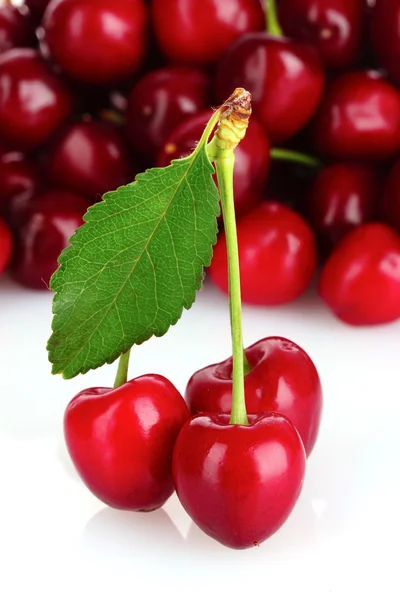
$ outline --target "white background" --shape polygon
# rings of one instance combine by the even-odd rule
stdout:
[[[76,392],[93,385],[112,385],[116,366],[108,366],[68,382],[51,375],[45,348],[51,322],[51,293],[27,291],[3,279],[0,283],[0,594],[1,600],[63,600],[175,598],[179,599],[251,599],[364,600],[366,595],[385,600],[400,599],[399,566],[400,514],[400,322],[373,328],[352,328],[339,323],[320,303],[313,292],[291,305],[273,309],[244,307],[245,345],[269,335],[284,335],[299,344],[309,353],[318,367],[325,391],[324,415],[319,441],[308,463],[306,481],[299,503],[283,528],[259,548],[237,552],[219,545],[194,526],[174,495],[161,510],[148,514],[123,513],[108,508],[91,495],[78,478],[64,447],[61,427],[64,408]],[[164,338],[152,340],[132,352],[130,378],[148,372],[158,372],[170,378],[183,394],[188,377],[197,369],[230,355],[229,323],[226,298],[206,284],[195,305]]]

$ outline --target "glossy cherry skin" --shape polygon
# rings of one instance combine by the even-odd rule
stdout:
[[[0,54],[15,47],[19,47],[33,45],[35,40],[34,29],[28,13],[8,3],[0,4]]]
[[[380,178],[378,172],[373,166],[361,163],[334,163],[323,168],[319,173],[311,186],[307,196],[306,211],[307,217],[315,232],[321,248],[324,254],[329,253],[342,237],[350,230],[368,221],[374,220],[378,213],[377,206],[378,196],[380,189]]]
[[[298,41],[307,42],[316,47],[326,67],[334,69],[339,68],[347,68],[353,65],[360,58],[363,48],[364,20],[365,0],[280,0],[279,5],[279,17],[280,23],[286,35]]]
[[[148,73],[135,85],[129,94],[126,114],[127,124],[127,134],[133,148],[137,151],[138,155],[143,154],[150,159],[154,160],[171,132],[186,117],[197,113],[209,105],[210,95],[210,85],[208,75],[199,69],[186,67],[165,67]]]
[[[304,448],[298,433],[291,423],[283,415],[267,412],[259,415],[249,415],[249,426],[229,425],[229,415],[211,414],[204,413],[193,417],[183,426],[176,442],[173,455],[173,473],[176,492],[184,508],[196,524],[207,534],[228,547],[242,549],[258,545],[276,532],[288,518],[301,492],[306,464]]]
[[[372,44],[380,65],[386,70],[390,78],[398,85],[400,85],[400,3],[396,0],[377,0],[372,7],[370,15],[370,24]]]
[[[388,225],[393,226],[400,234],[400,157],[399,157],[392,168],[389,174],[384,187],[383,196],[381,206],[381,215]]]
[[[400,151],[400,94],[396,88],[386,81],[378,73],[361,71],[341,75],[331,84],[319,108],[314,122],[315,140],[319,151],[328,156],[339,159],[364,160],[379,160],[389,158]]]
[[[28,49],[13,49],[3,54],[0,58],[0,134],[14,146],[23,149],[29,149],[41,144],[66,120],[72,109],[72,99],[69,92],[60,78],[52,72],[36,50]]]
[[[111,123],[95,121],[82,121],[77,123],[69,125],[54,141],[47,153],[47,164],[49,177],[57,187],[61,187],[93,200],[100,199],[100,195],[133,181],[135,173],[135,168],[120,130]]]
[[[0,275],[4,272],[8,265],[11,257],[13,244],[12,236],[11,231],[8,226],[4,219],[0,217]]]
[[[28,202],[33,196],[37,194],[42,187],[42,180],[41,175],[37,167],[22,154],[18,152],[8,152],[0,155],[0,209],[7,209],[7,204],[15,198],[22,198]]]
[[[228,51],[218,65],[216,80],[216,92],[218,100],[222,102],[230,95],[235,87],[243,87],[252,94],[252,106],[254,115],[264,126],[272,142],[281,142],[287,140],[305,126],[312,116],[320,100],[324,85],[324,74],[321,61],[316,51],[311,46],[281,38],[275,38],[263,33],[255,33],[242,36]]]
[[[88,200],[69,191],[60,189],[51,189],[42,194],[29,198],[25,196],[18,196],[11,200],[9,204],[7,214],[9,221],[14,227],[21,228],[29,219],[32,214],[38,211],[55,211],[60,212],[64,211],[77,213],[83,216],[91,204]]]
[[[76,395],[66,409],[64,420],[64,432],[68,451],[79,474],[92,493],[105,503],[115,508],[140,511],[149,511],[161,507],[174,491],[172,475],[172,455],[174,443],[181,428],[190,415],[183,398],[170,381],[160,375],[150,374],[136,378],[117,388],[89,388]]]
[[[390,322],[400,318],[400,235],[387,225],[376,223],[367,223],[350,232],[336,247],[322,270],[319,283],[319,294],[339,319],[351,325],[374,325]]]
[[[210,64],[218,60],[236,39],[246,32],[263,30],[265,20],[259,0],[225,0],[221,6],[221,0],[204,0],[200,2],[196,0],[153,0],[151,4],[152,20],[157,40],[163,53],[168,59],[176,62],[203,65]],[[233,85],[225,99],[231,94],[235,86]]]
[[[106,85],[128,78],[137,71],[143,60],[146,48],[147,10],[143,0],[113,0],[110,4],[109,0],[53,0],[46,9],[43,19],[46,46],[53,60],[71,77],[86,83]]]
[[[242,299],[244,303],[259,305],[277,305],[292,301],[304,292],[312,280],[317,265],[317,253],[314,235],[310,227],[299,214],[282,204],[270,201],[262,203],[239,220],[237,224]],[[227,260],[225,242],[225,235],[221,234],[214,248],[214,252],[209,274],[214,284],[224,292],[228,294]]]
[[[266,182],[270,163],[270,144],[263,128],[253,117],[250,121],[244,138],[235,150],[234,191],[235,210],[237,215],[242,215],[258,203],[261,193]],[[162,167],[168,165],[174,159],[186,156],[194,149],[204,130],[206,124],[212,115],[212,110],[206,110],[187,118],[173,130],[159,154],[157,161],[157,166]]]
[[[311,453],[317,438],[322,412],[322,390],[318,373],[311,359],[303,349],[291,341],[280,337],[270,337],[258,341],[244,350],[251,369],[245,376],[245,394],[247,411],[255,415],[265,411],[271,411],[282,414],[294,425],[301,437],[307,456]],[[203,412],[230,414],[232,398],[232,356],[225,361],[205,367],[193,374],[188,383],[185,394],[186,401],[192,414]]]
[[[62,250],[68,245],[69,239],[78,227],[83,224],[82,212],[73,208],[55,207],[44,206],[32,211],[24,224],[17,232],[15,242],[15,251],[11,265],[10,275],[17,281],[26,287],[43,290],[47,289],[51,276],[58,267],[58,258]]]

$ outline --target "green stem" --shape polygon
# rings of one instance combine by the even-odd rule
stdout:
[[[232,405],[230,423],[235,424],[248,425],[248,420],[246,410],[244,390],[244,375],[249,366],[243,350],[242,323],[239,260],[233,190],[233,176],[235,157],[233,151],[218,151],[213,143],[215,139],[208,146],[211,156],[215,150],[215,154],[212,158],[215,165],[220,193],[226,241],[228,264],[229,299],[230,311],[233,365],[232,378]]]
[[[194,151],[194,154],[200,152],[204,144],[206,144],[214,128],[218,123],[220,119],[222,107],[221,107],[215,111],[212,116],[208,122],[198,143]]]
[[[270,152],[270,156],[272,159],[283,160],[296,163],[307,166],[315,168],[319,168],[322,164],[320,160],[313,156],[300,152],[292,150],[288,150],[283,148],[271,148]]]
[[[283,37],[284,35],[279,23],[277,15],[276,4],[275,0],[265,0],[266,22],[268,35],[269,34],[272,36],[279,37]]]
[[[114,388],[121,386],[127,382],[128,374],[129,361],[130,355],[130,350],[120,356],[119,361],[117,372],[114,384]]]
[[[244,350],[243,351],[243,361],[244,375],[247,375],[252,369],[252,367],[249,363]]]

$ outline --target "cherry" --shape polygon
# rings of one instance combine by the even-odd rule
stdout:
[[[103,85],[113,83],[131,76],[137,71],[143,60],[146,48],[147,8],[143,0],[115,0],[111,3],[107,0],[58,0],[50,3],[45,12],[43,20],[45,43],[52,58],[68,75],[84,82]]]
[[[321,61],[315,49],[308,45],[281,38],[272,37],[265,33],[255,33],[242,36],[232,46],[218,65],[216,80],[216,91],[218,100],[222,101],[229,96],[234,87],[243,87],[252,94],[252,104],[254,115],[265,127],[271,141],[281,142],[291,137],[307,124],[314,112],[320,100],[324,85],[324,74]]]
[[[275,305],[292,301],[304,292],[310,283],[315,272],[317,260],[316,244],[312,230],[302,217],[285,205],[271,201],[262,203],[237,222],[237,229],[240,266],[241,288],[243,302],[258,305]],[[224,292],[228,294],[227,260],[224,234],[221,234],[215,246],[213,258],[209,270],[209,274],[214,284]]]
[[[166,67],[148,73],[134,86],[129,95],[126,114],[128,138],[138,155],[143,154],[150,159],[155,159],[162,146],[171,132],[186,116],[195,114],[209,104],[209,77],[202,71],[194,68],[184,67]]]
[[[286,34],[298,41],[308,42],[318,49],[326,68],[347,68],[353,65],[361,57],[363,42],[363,35],[364,11],[365,5],[364,0],[281,0],[278,6],[281,25]]]
[[[28,46],[33,45],[35,41],[34,29],[30,19],[30,15],[7,1],[0,5],[0,54],[15,47]]]
[[[392,168],[384,186],[383,197],[381,207],[381,215],[386,222],[400,232],[400,157],[399,157]]]
[[[0,209],[7,210],[7,206],[9,202],[16,198],[22,198],[24,202],[28,202],[42,188],[42,180],[40,172],[34,164],[22,154],[18,152],[8,152],[0,155]]]
[[[372,44],[381,66],[385,68],[390,78],[400,86],[400,4],[398,0],[378,0],[372,6],[370,17],[370,21]]]
[[[150,374],[136,378],[116,388],[90,388],[79,393],[69,404],[65,412],[64,425],[65,438],[70,455],[79,474],[91,492],[108,505],[121,509],[148,511],[161,507],[173,492],[172,467],[172,453],[175,440],[183,424],[189,417],[189,412],[181,395],[169,380],[159,375]]]
[[[350,232],[336,247],[322,270],[319,285],[319,294],[340,320],[352,325],[372,325],[386,323],[400,318],[400,236],[392,229],[386,225],[378,223],[367,223]]]
[[[323,154],[340,159],[371,160],[378,160],[388,158],[400,151],[400,93],[377,73],[371,72],[352,72],[339,76],[330,86],[320,106],[315,119],[315,139],[318,148]]]
[[[31,148],[43,143],[62,123],[70,114],[72,107],[72,99],[62,80],[52,73],[37,51],[30,49],[14,49],[4,53],[0,58],[0,135],[4,136],[8,142],[23,149]]]
[[[11,266],[11,274],[14,279],[25,286],[38,289],[45,289],[48,285],[51,276],[58,266],[58,258],[61,252],[67,245],[70,237],[83,222],[81,210],[77,211],[75,208],[55,207],[44,206],[32,211],[24,224],[17,232],[15,243],[15,252]]]
[[[90,205],[88,200],[69,191],[57,189],[53,189],[39,195],[29,198],[25,196],[18,196],[11,200],[8,209],[8,217],[13,226],[19,228],[27,222],[32,213],[39,211],[51,212],[55,210],[59,212],[65,211],[70,212],[75,212],[81,215],[85,213]]]
[[[317,438],[322,413],[322,390],[318,373],[312,361],[305,351],[294,343],[282,337],[271,337],[260,340],[244,350],[250,369],[245,376],[245,395],[247,412],[257,415],[265,410],[283,414],[296,428],[302,439],[307,456],[311,453]],[[185,394],[186,401],[192,414],[203,412],[230,414],[232,401],[232,356],[225,361],[205,367],[193,374],[188,383]]]
[[[7,267],[11,257],[13,244],[12,235],[10,230],[6,222],[0,216],[0,275],[4,272]]]
[[[55,139],[48,151],[47,160],[48,172],[51,179],[57,187],[61,187],[93,200],[106,192],[128,183],[134,179],[135,169],[121,133],[118,128],[111,123],[96,121],[82,121],[70,125]]]
[[[182,427],[176,442],[173,455],[173,473],[176,492],[183,506],[195,523],[206,533],[228,547],[237,548],[246,548],[258,545],[278,530],[288,518],[301,492],[305,471],[305,453],[300,437],[291,423],[282,415],[268,412],[249,416],[249,425],[229,425],[229,415],[201,414],[193,417]]]
[[[262,127],[253,117],[250,121],[244,138],[235,150],[234,188],[235,192],[235,209],[237,216],[245,213],[257,203],[267,178],[270,160],[270,148],[268,139]],[[207,110],[187,118],[175,128],[165,143],[157,160],[157,166],[162,167],[167,165],[174,159],[186,156],[193,150],[203,131],[206,124],[212,115],[212,110]]]
[[[212,63],[218,60],[235,40],[245,32],[262,30],[264,23],[264,16],[259,0],[225,0],[222,7],[220,0],[204,0],[200,2],[196,0],[152,0],[151,7],[153,24],[157,40],[164,55],[172,61],[203,65]],[[232,84],[228,94],[224,99],[229,96],[235,86]]]
[[[335,163],[322,169],[311,186],[307,198],[306,212],[308,220],[316,233],[321,248],[324,254],[328,253],[348,231],[367,221],[373,220],[377,214],[377,199],[380,188],[380,178],[377,171],[372,166],[360,163]]]

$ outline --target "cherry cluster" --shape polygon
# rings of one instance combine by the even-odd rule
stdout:
[[[341,320],[356,325],[384,323],[400,318],[400,3],[396,0],[279,0],[273,9],[259,0],[38,0],[5,1],[0,4],[0,273],[9,265],[10,275],[25,286],[45,289],[59,256],[89,205],[98,200],[103,193],[133,180],[137,172],[152,166],[163,166],[193,149],[210,115],[209,106],[221,103],[235,87],[243,87],[252,93],[253,114],[246,138],[236,151],[235,190],[243,302],[268,306],[292,301],[307,289],[318,271],[320,296]],[[223,226],[208,275],[221,290],[227,291],[227,264]]]

